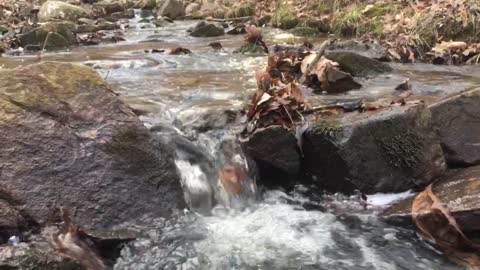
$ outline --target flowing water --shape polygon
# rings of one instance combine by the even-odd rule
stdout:
[[[291,191],[275,190],[257,191],[252,169],[243,155],[236,138],[242,119],[235,112],[241,108],[255,90],[254,72],[266,66],[266,56],[251,57],[232,54],[233,50],[241,45],[243,36],[225,36],[217,38],[191,38],[185,31],[196,22],[176,22],[161,29],[139,22],[138,18],[133,21],[126,35],[127,41],[110,45],[74,48],[70,51],[44,54],[42,60],[55,60],[79,63],[94,67],[135,110],[140,113],[145,125],[169,143],[174,144],[176,151],[175,163],[180,174],[186,197],[193,210],[180,211],[170,219],[151,220],[146,227],[139,228],[144,232],[144,236],[123,249],[121,256],[114,269],[343,269],[458,269],[421,239],[413,228],[389,225],[378,218],[378,213],[393,200],[413,194],[383,195],[370,196],[370,209],[366,210],[360,205],[358,196],[349,197],[336,194],[326,194],[312,186],[297,186]],[[395,71],[391,74],[361,81],[365,86],[362,90],[334,97],[339,99],[379,97],[391,94],[395,85],[410,77],[416,94],[443,95],[478,85],[480,78],[480,69],[472,67],[436,67],[428,65],[394,65]],[[221,173],[226,167],[243,176],[242,196],[231,196],[218,184]],[[35,54],[16,57],[4,58],[0,61],[4,69],[40,61]],[[175,55],[145,52],[154,49],[173,48],[180,46],[193,50],[193,55]],[[269,44],[280,42],[285,35],[276,30],[270,29],[265,32]],[[207,45],[215,40],[221,42],[226,51],[215,52]]]

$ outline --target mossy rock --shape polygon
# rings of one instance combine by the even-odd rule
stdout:
[[[308,174],[315,176],[313,179],[319,184],[336,191],[352,192],[356,188],[367,194],[379,192],[398,192],[426,185],[445,171],[445,160],[433,126],[431,114],[428,108],[424,105],[413,105],[391,108],[370,112],[359,113],[355,112],[327,118],[311,124],[309,129],[304,133],[304,162],[303,166]]]
[[[59,49],[66,48],[77,43],[76,37],[73,31],[76,31],[76,27],[73,23],[69,22],[50,22],[42,25],[26,33],[19,36],[19,39],[22,46],[27,48],[32,46],[36,48],[42,49],[44,48],[48,50],[55,49]]]
[[[318,36],[320,33],[320,31],[314,28],[306,26],[298,26],[288,31],[291,33],[298,36],[309,37]]]
[[[289,29],[293,28],[299,24],[299,20],[296,13],[293,9],[293,8],[287,5],[281,5],[275,12],[272,17],[272,18],[271,22],[274,27],[276,27],[284,29]]]

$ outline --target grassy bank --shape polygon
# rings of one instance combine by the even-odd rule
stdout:
[[[435,1],[421,0],[414,1],[400,0],[367,1],[361,0],[311,0],[283,1],[266,0],[257,2],[257,16],[272,15],[272,26],[290,29],[295,33],[299,31],[295,28],[303,27],[301,32],[313,33],[317,31],[330,33],[345,37],[361,37],[369,39],[377,39],[389,48],[393,56],[396,60],[404,62],[418,60],[431,60],[438,56],[447,57],[461,58],[458,62],[464,62],[471,58],[471,54],[475,54],[480,40],[480,0],[439,0]],[[468,46],[442,46],[438,44],[452,41],[463,41]],[[311,27],[313,31],[307,31],[305,27]]]

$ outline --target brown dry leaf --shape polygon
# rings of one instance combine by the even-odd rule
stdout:
[[[424,238],[435,243],[438,247],[444,251],[448,258],[455,262],[467,267],[469,269],[480,269],[480,249],[465,236],[456,221],[448,210],[443,204],[434,194],[432,190],[432,185],[430,185],[414,199],[412,206],[412,216],[415,223]]]
[[[327,85],[329,81],[329,77],[328,74],[330,69],[338,69],[339,64],[328,59],[324,57],[322,57],[318,63],[314,71],[318,79],[321,83],[327,83]]]
[[[298,84],[292,82],[288,84],[286,88],[287,90],[287,95],[292,97],[295,100],[300,103],[304,103],[305,102],[303,94]]]
[[[191,54],[192,52],[188,49],[180,47],[176,47],[178,48],[173,48],[170,50],[170,54],[173,55],[187,54]]]
[[[58,254],[63,257],[72,259],[78,262],[88,270],[102,270],[107,268],[103,261],[92,246],[90,236],[73,223],[68,209],[60,208],[64,225],[60,232],[52,236],[50,243]]]

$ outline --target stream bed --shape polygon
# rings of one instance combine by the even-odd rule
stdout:
[[[366,210],[360,205],[358,196],[345,196],[337,194],[326,194],[314,187],[297,185],[292,191],[274,190],[251,191],[255,196],[239,199],[232,205],[232,201],[215,205],[215,201],[222,201],[218,190],[210,190],[205,183],[212,180],[221,164],[233,162],[249,169],[236,141],[240,119],[232,119],[230,112],[240,110],[255,91],[255,71],[265,67],[267,60],[265,56],[245,56],[231,53],[242,43],[243,36],[224,36],[216,38],[194,38],[188,36],[187,29],[195,25],[195,21],[179,21],[162,28],[155,28],[139,23],[137,17],[126,34],[126,41],[115,44],[74,48],[69,51],[43,54],[42,61],[67,61],[93,66],[109,82],[117,93],[140,114],[145,125],[162,137],[177,136],[198,153],[197,158],[186,158],[179,152],[176,161],[186,193],[195,207],[204,211],[179,210],[171,219],[150,220],[142,229],[144,236],[124,248],[114,269],[334,269],[461,269],[450,263],[437,251],[422,240],[413,227],[398,227],[387,224],[377,216],[382,210],[396,199],[413,195],[413,193],[369,196],[371,206]],[[339,98],[375,98],[390,94],[397,85],[409,77],[417,94],[440,95],[461,91],[480,83],[480,68],[467,66],[463,67],[434,66],[421,64],[409,65],[393,64],[394,73],[362,81],[365,88],[339,96]],[[10,68],[40,61],[35,54],[16,57],[3,57],[0,62],[3,68]],[[190,49],[193,55],[174,55],[144,52],[153,49],[166,49],[180,46]],[[265,34],[268,45],[291,38],[278,30],[266,29]],[[225,50],[217,53],[207,45],[215,41],[221,42]],[[209,161],[206,166],[203,158]]]

